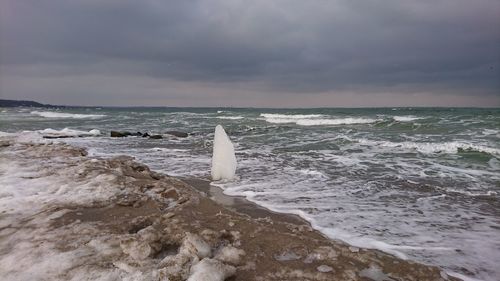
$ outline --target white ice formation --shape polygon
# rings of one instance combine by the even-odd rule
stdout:
[[[213,150],[212,165],[211,172],[212,180],[230,180],[235,177],[236,167],[236,159],[234,149],[234,147],[226,133],[224,129],[221,125],[217,125],[215,129],[215,133],[213,146]]]

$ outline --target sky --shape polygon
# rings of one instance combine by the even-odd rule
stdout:
[[[500,107],[500,0],[252,0],[181,0],[1,0],[0,5],[0,98],[32,100],[50,104],[121,106],[222,106],[245,107],[366,107],[395,106],[461,106]]]

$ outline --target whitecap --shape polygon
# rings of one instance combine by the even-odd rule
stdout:
[[[218,117],[215,117],[219,119],[235,120],[243,119],[245,117],[241,116],[222,116]]]
[[[65,128],[61,130],[56,130],[49,128],[42,130],[36,132],[40,133],[42,137],[78,137],[93,136],[97,136],[101,134],[102,133],[98,130],[94,129],[89,131],[84,131]]]
[[[357,124],[365,124],[374,123],[378,121],[376,119],[362,118],[341,118],[339,119],[327,119],[305,120],[299,120],[295,123],[298,125],[308,126],[321,125],[336,125]]]
[[[375,141],[364,139],[358,139],[358,142],[363,145],[376,146],[386,147],[393,148],[400,148],[410,150],[415,150],[422,153],[457,153],[459,149],[466,150],[471,150],[485,152],[491,154],[500,154],[500,149],[495,148],[486,146],[469,143],[461,142],[444,142],[440,143],[422,142],[413,142],[409,141],[403,142],[379,141]]]
[[[418,117],[410,115],[406,116],[395,116],[391,117],[396,121],[401,122],[410,122],[415,120],[422,119],[422,117]]]
[[[358,117],[358,118],[349,117],[345,118],[325,118],[326,116],[317,114],[303,115],[298,114],[296,115],[274,114],[260,114],[260,116],[264,117],[266,122],[278,124],[293,123],[303,126],[329,125],[335,125],[358,124],[366,124],[373,123],[378,121],[377,119],[365,118]]]
[[[106,116],[107,115],[97,114],[79,114],[67,113],[48,111],[32,111],[31,114],[36,115],[47,118],[64,118],[83,119],[87,118],[92,119],[101,118]]]
[[[298,119],[317,118],[324,117],[324,115],[314,114],[302,115],[304,114],[277,114],[264,113],[260,114],[260,116],[265,118],[269,118],[288,119]]]

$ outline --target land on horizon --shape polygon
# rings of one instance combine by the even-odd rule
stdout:
[[[362,107],[239,107],[217,106],[119,106],[97,105],[90,106],[84,105],[57,105],[53,104],[41,103],[36,101],[28,100],[18,100],[0,99],[0,107],[27,107],[50,108],[95,108],[99,107],[108,108],[218,108],[222,109],[226,108],[239,109],[251,108],[274,109],[316,109],[339,108],[358,109],[369,108],[470,108],[489,109],[493,109],[500,108],[499,106],[483,107],[479,106],[475,107],[474,106],[468,107],[461,107],[451,106],[447,107],[441,106],[404,106],[368,107],[370,106]]]

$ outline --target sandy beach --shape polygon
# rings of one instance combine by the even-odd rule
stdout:
[[[24,143],[4,136],[0,150],[1,211],[0,238],[0,271],[4,280],[382,280],[457,280],[438,268],[403,260],[375,250],[360,249],[327,238],[299,217],[274,213],[238,197],[230,197],[204,180],[179,178],[157,173],[127,156],[108,158],[88,157],[85,149],[48,141],[44,144]]]

